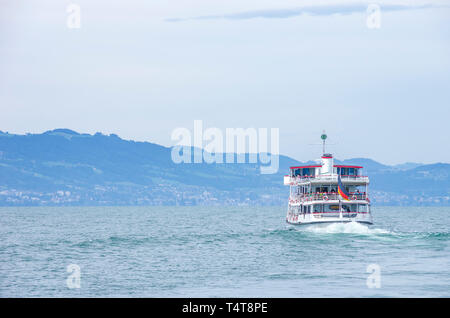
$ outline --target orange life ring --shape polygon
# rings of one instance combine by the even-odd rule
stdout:
[[[329,199],[327,195],[324,195],[323,198],[323,200],[328,201]]]

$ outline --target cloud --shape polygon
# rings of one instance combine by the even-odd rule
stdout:
[[[363,4],[343,4],[341,5],[327,5],[307,6],[298,8],[284,9],[280,9],[260,10],[240,12],[220,15],[210,15],[185,18],[168,18],[164,21],[173,22],[178,22],[190,20],[215,20],[219,19],[232,20],[244,20],[257,18],[276,19],[283,19],[303,15],[303,14],[315,16],[327,16],[336,14],[345,15],[356,13],[365,13],[368,6]],[[398,11],[422,9],[441,7],[433,4],[426,4],[419,6],[395,5],[380,5],[381,11]]]

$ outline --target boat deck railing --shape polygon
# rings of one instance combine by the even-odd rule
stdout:
[[[312,194],[304,194],[293,196],[290,197],[290,202],[293,203],[309,201],[321,201],[338,200],[342,199],[340,195],[337,193],[316,193]],[[350,193],[349,199],[352,201],[359,200],[364,200],[368,201],[368,195],[365,193]]]
[[[330,175],[332,174],[328,175],[319,175],[291,176],[290,178],[291,182],[297,184],[297,183],[301,183],[307,181],[333,181],[333,182],[338,180],[338,175],[336,174]],[[358,175],[340,175],[341,179],[343,182],[348,181],[355,181],[368,182],[369,180],[368,176]]]

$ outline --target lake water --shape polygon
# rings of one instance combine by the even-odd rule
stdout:
[[[285,223],[286,207],[31,207],[12,208],[4,207],[0,209],[0,297],[287,297],[450,297],[450,207],[374,207],[373,211],[375,225],[368,226],[356,224],[332,225],[322,229],[302,229]],[[68,288],[67,279],[71,274],[66,271],[70,263],[80,267],[80,288]],[[380,288],[369,288],[367,267],[380,269]]]

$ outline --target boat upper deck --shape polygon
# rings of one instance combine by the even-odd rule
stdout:
[[[369,184],[369,177],[362,175],[362,166],[352,165],[342,165],[338,164],[334,165],[332,154],[323,154],[320,164],[314,165],[296,166],[290,167],[290,174],[284,177],[284,185],[327,184],[338,184],[338,178],[340,175],[342,183],[353,185],[365,185]]]
[[[316,184],[314,185],[323,184],[338,184],[338,175],[330,175],[308,176],[298,176],[292,177],[286,174],[284,182],[285,185],[297,185]],[[369,177],[360,175],[341,175],[341,180],[344,184],[357,185],[364,185],[369,184]]]

